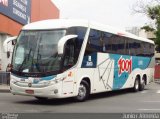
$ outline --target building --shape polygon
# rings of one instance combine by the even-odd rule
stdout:
[[[136,35],[139,36],[140,28],[138,27],[127,27],[126,30],[128,32]]]
[[[155,39],[155,36],[153,32],[147,32],[143,29],[142,29],[139,27],[128,27],[127,26],[126,31],[136,35],[140,37],[147,38],[153,40]]]
[[[7,50],[8,52],[5,51],[3,47],[3,42],[9,37],[18,35],[21,29],[24,25],[28,23],[37,21],[41,20],[50,19],[55,19],[59,18],[59,9],[55,6],[51,0],[0,0],[0,71],[6,71],[7,64],[11,61],[11,57],[13,49],[13,45],[14,46],[12,42],[8,43],[7,48]]]

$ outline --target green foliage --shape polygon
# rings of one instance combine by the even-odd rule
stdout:
[[[155,5],[157,6],[149,7],[148,8],[147,13],[148,11],[148,15],[152,20],[156,20],[157,23],[160,19],[160,5]]]
[[[156,29],[154,29],[149,26],[144,26],[143,29],[145,29],[147,31],[155,31],[156,39],[155,38],[156,49],[159,53],[160,51],[160,5],[155,5],[157,6],[149,6],[147,9],[147,14],[150,19],[155,21],[155,25]]]
[[[157,29],[156,33],[155,31],[156,39],[155,38],[156,49],[159,53],[160,51],[160,29]]]
[[[151,32],[155,31],[155,29],[147,25],[145,26],[144,26],[140,29],[143,29],[148,32],[150,32],[151,30]]]

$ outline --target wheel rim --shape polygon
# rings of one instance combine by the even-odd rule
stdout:
[[[86,88],[82,83],[79,88],[78,94],[77,98],[78,96],[78,99],[84,99],[86,95],[87,90],[86,89]]]
[[[135,85],[135,89],[138,90],[139,88],[139,84],[138,80],[136,80]]]

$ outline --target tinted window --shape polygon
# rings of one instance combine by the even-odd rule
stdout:
[[[133,39],[122,36],[116,35],[111,33],[95,30],[91,29],[87,45],[85,55],[90,54],[94,52],[102,52],[116,54],[128,55],[137,56],[152,56],[154,53],[154,45],[153,45],[149,43]]]
[[[85,33],[86,35],[87,28],[83,27],[70,27],[72,28],[68,28],[67,31],[67,35],[78,35],[78,37],[73,39],[68,40],[66,44],[65,45],[65,49],[64,60],[63,65],[65,69],[67,69],[75,65],[77,62],[79,56],[83,41],[84,41]]]
[[[105,51],[103,52],[106,52],[116,54],[126,54],[126,47],[125,42],[126,42],[125,38],[121,37],[117,36],[119,35],[110,34],[112,33],[103,32],[104,36],[103,34],[103,40],[105,44]]]
[[[90,32],[87,44],[85,54],[86,55],[96,52],[102,52],[103,50],[103,46],[102,48],[103,43],[101,37],[101,32],[97,30],[90,30]]]

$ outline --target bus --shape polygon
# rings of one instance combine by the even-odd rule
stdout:
[[[12,58],[12,62],[10,88],[11,94],[18,95],[32,96],[40,100],[44,100],[52,98],[63,98],[74,97],[78,101],[84,101],[92,94],[123,89],[132,88],[135,92],[144,90],[145,86],[153,80],[154,76],[154,65],[155,67],[154,49],[155,45],[153,41],[133,35],[124,31],[118,30],[109,26],[98,23],[85,20],[61,19],[56,19],[54,20],[47,20],[31,23],[23,27],[18,37],[17,37]]]

